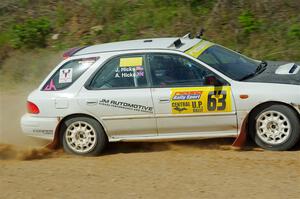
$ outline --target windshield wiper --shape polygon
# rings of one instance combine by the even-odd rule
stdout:
[[[242,81],[248,79],[257,75],[258,74],[262,73],[266,68],[268,64],[266,61],[261,61],[259,65],[257,67],[255,71],[255,72],[249,74],[240,79],[239,81]]]
[[[268,64],[266,61],[261,61],[259,65],[257,67],[255,73],[258,74],[264,71],[266,68]]]

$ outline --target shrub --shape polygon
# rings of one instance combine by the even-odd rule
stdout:
[[[12,42],[13,46],[17,48],[24,47],[30,48],[41,47],[45,47],[46,45],[46,37],[50,34],[51,30],[51,24],[49,20],[45,18],[38,18],[36,19],[30,19],[21,24],[14,25],[12,29]]]
[[[58,4],[56,11],[56,24],[58,28],[63,27],[63,25],[67,22],[68,16],[67,16],[68,14],[62,3]]]
[[[294,24],[292,25],[291,25],[288,31],[288,37],[292,39],[300,39],[300,24]]]
[[[244,11],[238,18],[239,22],[242,26],[243,30],[244,33],[248,34],[259,29],[260,25],[261,25],[260,22],[255,19],[253,15],[250,11]]]

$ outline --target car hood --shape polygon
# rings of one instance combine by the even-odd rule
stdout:
[[[300,63],[291,62],[277,61],[268,61],[267,64],[268,62],[267,68],[261,73],[245,81],[250,82],[273,83],[300,85]]]

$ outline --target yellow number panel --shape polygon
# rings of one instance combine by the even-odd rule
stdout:
[[[173,114],[189,114],[198,113],[221,112],[231,112],[232,110],[231,95],[231,91],[230,86],[225,86],[221,87],[205,87],[183,88],[171,88],[171,94],[170,98],[172,111]]]

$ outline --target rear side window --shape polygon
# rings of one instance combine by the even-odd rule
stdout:
[[[74,83],[90,66],[96,62],[98,58],[87,58],[83,59],[80,59],[72,60],[66,63],[59,68],[52,76],[43,87],[42,90],[45,91],[55,91],[62,90],[68,87]]]
[[[116,57],[112,59],[103,66],[97,73],[90,84],[89,89],[99,89],[122,88],[129,88],[144,87],[148,86],[145,71],[145,61],[143,55],[125,55],[127,56]]]

